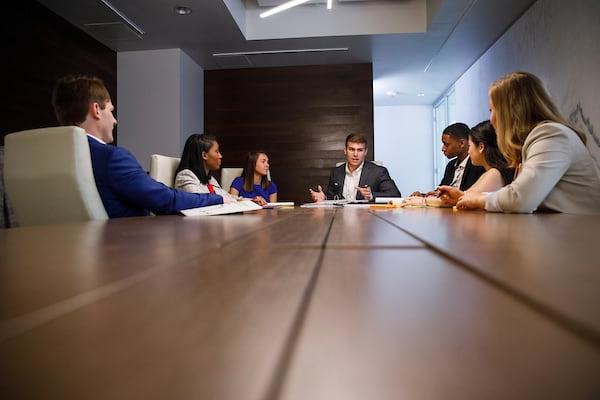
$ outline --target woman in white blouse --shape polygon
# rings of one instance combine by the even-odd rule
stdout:
[[[187,192],[198,193],[214,193],[223,196],[225,199],[230,197],[228,193],[222,189],[217,181],[211,174],[220,168],[221,164],[222,156],[219,149],[219,145],[215,137],[204,134],[194,134],[189,136],[186,141],[180,163],[176,171],[174,187]]]
[[[585,146],[586,138],[583,134],[571,126],[562,116],[544,88],[540,79],[530,73],[522,72],[514,72],[493,83],[489,89],[490,109],[490,119],[496,130],[498,137],[498,144],[509,165],[517,169],[517,175],[513,182],[497,191],[489,193],[468,192],[456,203],[459,208],[481,209],[496,212],[530,213],[537,210],[545,210],[577,214],[600,214],[600,176],[589,151]]]

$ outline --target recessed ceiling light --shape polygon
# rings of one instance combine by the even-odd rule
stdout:
[[[387,91],[386,94],[387,96],[394,97],[398,95],[400,93],[396,91]]]
[[[422,93],[418,93],[417,96],[420,97],[424,97],[425,95],[425,94],[421,92]]]
[[[188,7],[184,6],[177,6],[175,7],[174,8],[174,12],[179,15],[188,15],[192,13],[192,9]]]

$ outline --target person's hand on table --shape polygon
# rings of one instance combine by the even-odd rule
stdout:
[[[443,204],[450,205],[456,205],[459,199],[459,198],[463,196],[464,192],[455,187],[449,186],[438,186],[439,198],[442,200]]]
[[[226,193],[222,195],[223,200],[223,204],[233,203],[237,200],[228,194]]]
[[[321,186],[319,184],[318,189],[318,191],[313,191],[313,190],[309,188],[309,191],[313,202],[317,202],[325,200],[325,198],[326,198]]]
[[[369,201],[373,199],[373,196],[370,187],[365,185],[364,187],[357,187],[357,189],[362,195],[365,200],[369,200]]]
[[[252,200],[252,201],[261,206],[263,206],[267,204],[267,201],[261,196],[255,196]]]
[[[414,192],[409,196],[412,197],[427,197],[432,196],[439,197],[440,193],[438,190],[433,190],[435,191],[430,191],[426,193],[423,193],[419,191]]]
[[[456,204],[457,208],[464,209],[485,209],[485,204],[486,196],[481,193],[472,193],[466,192],[459,200]]]

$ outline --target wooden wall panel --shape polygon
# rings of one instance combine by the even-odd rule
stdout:
[[[213,134],[219,138],[224,156],[223,167],[241,167],[249,150],[264,149],[270,157],[272,176],[279,189],[279,199],[301,203],[309,201],[308,187],[327,183],[330,170],[336,162],[343,161],[344,138],[351,132],[363,132],[369,140],[369,160],[373,153],[373,119],[372,64],[351,64],[347,65],[336,65],[205,71],[205,132]]]
[[[106,47],[78,28],[33,0],[19,0],[3,4],[3,21],[0,28],[3,58],[1,68],[0,139],[3,146],[5,134],[16,131],[58,125],[51,103],[51,93],[57,79],[68,74],[82,73],[95,75],[103,79],[111,95],[112,101],[116,106],[117,63],[116,52]]]

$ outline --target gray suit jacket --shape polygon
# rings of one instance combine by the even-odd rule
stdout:
[[[359,186],[363,187],[366,185],[370,187],[374,197],[401,197],[401,194],[385,167],[379,166],[369,161],[365,161],[363,167],[359,183]],[[341,200],[343,197],[343,189],[345,178],[345,174],[346,162],[331,171],[329,181],[325,192],[327,199],[332,200],[336,194]],[[357,200],[363,199],[362,195],[358,191],[357,196]]]

